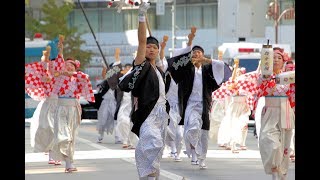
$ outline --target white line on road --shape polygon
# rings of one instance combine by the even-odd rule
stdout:
[[[183,177],[178,175],[165,170],[162,170],[161,168],[161,176],[163,176],[169,179],[176,180],[180,179],[181,180],[186,178]],[[77,139],[82,142],[86,144],[88,144],[88,145],[101,150],[112,150],[108,148],[92,142],[88,140],[81,138],[78,137]],[[121,159],[134,165],[136,164],[135,161],[134,157],[129,157],[131,158],[121,158]],[[133,151],[134,153],[134,150],[130,150]]]

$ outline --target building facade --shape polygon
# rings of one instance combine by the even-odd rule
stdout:
[[[197,30],[196,37],[193,42],[204,47],[205,55],[214,58],[218,58],[217,49],[223,42],[236,42],[246,34],[245,41],[259,43],[266,43],[267,39],[274,43],[275,35],[274,20],[265,18],[270,0],[181,0],[150,0],[152,6],[148,11],[148,19],[152,35],[161,40],[164,35],[169,35],[165,54],[168,58],[171,54],[171,50],[175,48],[180,48],[185,46],[191,26],[196,26]],[[80,0],[80,1],[105,57],[109,63],[115,62],[113,56],[115,48],[119,47],[121,50],[122,63],[131,63],[138,44],[137,37],[138,18],[137,17],[137,7],[129,5],[118,14],[116,5],[121,1],[115,0],[110,8],[108,8],[108,1],[102,0]],[[87,73],[96,81],[99,81],[102,63],[102,56],[99,50],[80,6],[78,0],[74,0],[75,8],[69,17],[69,25],[77,27],[86,43],[82,48],[91,50],[95,53],[90,64],[86,69]],[[294,18],[286,16],[280,20],[278,30],[279,44],[290,44],[292,52],[295,52],[295,22]],[[40,9],[44,0],[30,0],[30,6],[32,10],[33,16],[40,20],[43,15]],[[293,2],[286,0],[278,0],[280,9],[282,11],[291,6]],[[165,1],[164,11],[164,15],[157,15],[157,5],[156,1]],[[252,33],[258,26],[260,35]],[[239,30],[249,33],[231,33]],[[230,29],[230,34],[220,34]],[[224,7],[222,3],[230,3],[226,5]],[[250,16],[255,18],[246,18]],[[59,0],[60,3],[64,0]]]

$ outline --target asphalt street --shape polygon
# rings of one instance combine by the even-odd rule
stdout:
[[[68,173],[64,173],[64,162],[57,166],[48,164],[48,156],[44,153],[33,153],[33,149],[30,144],[30,119],[26,119],[25,132],[25,180],[79,180],[134,180],[139,179],[135,165],[134,150],[123,149],[121,144],[115,144],[114,135],[106,135],[101,143],[97,143],[97,137],[96,124],[97,120],[83,120],[80,126],[77,137],[74,157],[75,161],[74,165],[78,168],[78,172]],[[166,148],[164,152],[160,167],[160,179],[163,180],[255,180],[272,180],[271,176],[265,174],[257,144],[257,140],[253,135],[253,130],[249,129],[246,143],[248,150],[241,151],[237,155],[228,150],[222,149],[216,144],[210,141],[209,146],[206,163],[208,167],[206,170],[200,170],[199,167],[190,163],[191,159],[182,153],[182,162],[176,162],[172,159],[168,157],[170,151]],[[288,174],[288,180],[295,180],[295,163],[291,162]]]

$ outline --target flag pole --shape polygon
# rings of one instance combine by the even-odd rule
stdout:
[[[93,36],[100,52],[102,56],[104,62],[108,70],[109,68],[109,66],[107,61],[104,55],[103,54],[103,53],[99,44],[97,40],[94,32],[90,24],[85,12],[81,3],[80,4],[80,0],[78,0],[78,2],[82,11],[87,22]]]

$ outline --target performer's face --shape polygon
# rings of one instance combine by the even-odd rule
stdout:
[[[236,74],[237,77],[241,75],[242,75],[242,73],[240,69],[237,69]]]
[[[125,68],[123,69],[124,75],[126,73],[130,70],[131,66],[125,66]]]
[[[66,64],[66,70],[70,72],[75,72],[75,70],[76,70],[74,65],[72,63],[68,62]]]
[[[149,44],[146,45],[146,57],[150,59],[151,60],[155,60],[157,57],[159,53],[159,49],[158,49],[157,45],[149,43]]]
[[[198,50],[193,50],[193,56],[191,57],[195,58],[199,58],[203,57],[203,55],[202,51]]]
[[[274,53],[273,62],[273,68],[275,72],[281,70],[284,64],[284,63],[283,59],[281,55],[277,53]]]

